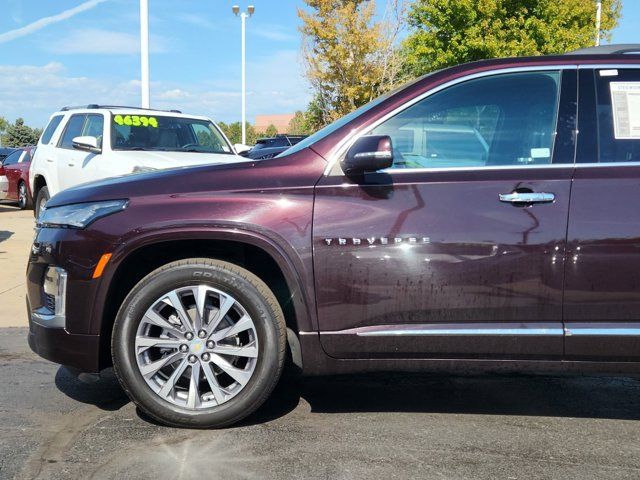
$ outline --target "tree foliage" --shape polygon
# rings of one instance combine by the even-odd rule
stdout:
[[[24,124],[24,120],[21,118],[17,118],[15,123],[7,126],[2,139],[2,145],[9,147],[20,147],[37,144],[42,131],[41,129],[34,129]]]
[[[314,93],[312,108],[319,117],[315,120],[322,126],[346,114],[392,88],[397,80],[400,65],[395,48],[395,40],[400,29],[401,0],[390,1],[392,14],[386,15],[382,21],[375,21],[375,0],[304,0],[310,10],[299,9],[298,14],[303,23],[300,29],[303,36],[302,56],[306,67],[306,75]]]
[[[411,32],[403,43],[404,71],[411,76],[417,76],[431,71],[465,62],[488,58],[563,53],[576,49],[594,45],[596,36],[595,25],[596,6],[593,0],[416,0],[409,9],[408,20]],[[621,0],[603,0],[602,27],[602,38],[607,41],[621,14]]]
[[[5,118],[1,116],[0,117],[0,135],[4,133],[9,125],[9,121]]]
[[[313,120],[311,114],[311,110],[309,109],[306,111],[296,111],[294,116],[289,123],[287,130],[288,133],[294,135],[309,135],[314,132],[317,128],[313,124]]]
[[[242,142],[242,122],[235,122],[227,124],[224,122],[217,122],[217,124],[233,145]],[[258,136],[253,125],[247,122],[246,125],[246,145],[255,145]]]
[[[270,137],[272,137],[278,134],[278,131],[276,126],[272,124],[270,124],[265,131],[265,136]]]

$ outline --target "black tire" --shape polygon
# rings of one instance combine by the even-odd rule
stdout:
[[[35,204],[34,213],[35,217],[38,218],[40,214],[42,208],[47,202],[50,198],[48,188],[44,185],[38,192]]]
[[[33,208],[33,202],[31,196],[29,195],[27,186],[25,182],[21,181],[18,186],[18,190],[19,198],[18,205],[21,210],[29,209]]]
[[[283,313],[277,299],[264,282],[250,272],[231,263],[205,258],[193,258],[169,263],[149,274],[137,284],[124,300],[117,314],[113,330],[111,349],[115,374],[130,399],[152,418],[168,426],[198,428],[222,428],[238,422],[259,408],[272,392],[280,377],[285,360],[286,344],[286,327]],[[253,320],[258,338],[258,359],[252,377],[237,395],[224,403],[207,409],[193,410],[176,405],[160,397],[148,386],[137,365],[134,346],[137,329],[146,311],[156,299],[172,289],[196,284],[206,284],[231,295],[241,303]]]

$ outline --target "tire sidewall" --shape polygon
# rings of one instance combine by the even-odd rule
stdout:
[[[43,199],[45,204],[50,198],[48,190],[49,189],[45,186],[40,189],[37,196],[35,209],[36,219],[40,215],[42,207]]]
[[[114,367],[125,388],[130,395],[149,415],[162,422],[176,426],[215,427],[226,426],[242,418],[257,408],[266,399],[265,390],[271,390],[274,376],[279,376],[284,358],[278,345],[280,325],[275,320],[276,314],[252,282],[235,272],[230,271],[218,265],[200,264],[186,264],[162,271],[153,272],[135,287],[125,300],[117,315],[113,336]],[[205,284],[233,296],[244,308],[252,318],[258,338],[258,359],[251,379],[237,395],[221,405],[202,411],[194,411],[173,404],[159,397],[147,384],[138,368],[135,352],[135,338],[141,320],[146,310],[163,295],[175,288]]]

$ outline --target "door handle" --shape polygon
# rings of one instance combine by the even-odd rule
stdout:
[[[50,163],[53,163],[54,160],[51,158],[46,158],[46,161]]]
[[[514,204],[518,205],[521,204],[548,203],[555,201],[555,194],[551,193],[521,192],[514,192],[507,194],[499,194],[499,200],[502,202]]]
[[[75,163],[73,162],[68,162],[68,166],[75,166]]]

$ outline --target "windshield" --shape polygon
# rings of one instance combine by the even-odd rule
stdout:
[[[330,124],[313,134],[303,139],[279,155],[281,157],[295,153],[304,149],[336,131],[362,114],[379,105],[386,100],[402,90],[421,81],[426,78],[440,72],[442,70],[437,70],[427,74],[384,94],[371,101]]]
[[[211,153],[232,154],[232,149],[221,133],[213,123],[206,120],[158,115],[145,115],[115,114],[112,118],[112,149],[117,150],[143,150]]]
[[[279,155],[280,157],[292,154],[302,150],[334,132],[360,115],[378,105],[391,96],[395,91],[377,98],[355,110],[341,118],[326,126],[320,130],[299,142]]]

